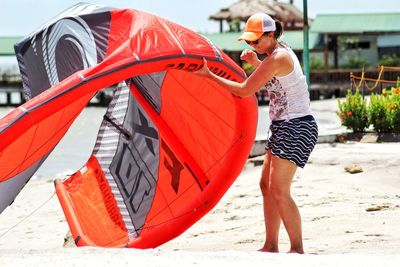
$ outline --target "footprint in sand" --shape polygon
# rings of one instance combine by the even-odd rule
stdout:
[[[237,244],[247,244],[251,243],[249,244],[257,242],[256,240],[252,239],[244,239],[246,240],[241,240],[237,242],[234,243]]]
[[[227,221],[235,221],[241,219],[240,216],[234,215],[229,217],[228,217],[223,220]]]
[[[323,216],[319,217],[315,217],[310,221],[317,221],[323,219],[327,219],[331,217],[329,216]]]
[[[381,234],[366,234],[363,236],[370,237],[381,237],[385,235]]]

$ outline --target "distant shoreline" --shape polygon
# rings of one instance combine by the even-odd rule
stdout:
[[[22,82],[23,81],[6,81],[0,80],[0,88],[3,87],[16,87],[21,88],[23,87]]]

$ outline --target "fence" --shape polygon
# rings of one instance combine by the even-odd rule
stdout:
[[[397,79],[400,75],[400,67],[379,66],[377,70],[367,70],[367,71],[356,69],[339,69],[324,71],[311,71],[310,76],[310,96],[311,100],[323,99],[335,97],[344,97],[349,88],[353,91],[359,88],[363,96],[374,90],[378,90],[381,92],[384,87],[392,86],[396,85]],[[18,105],[23,103],[22,93],[20,90],[22,86],[19,80],[19,75],[11,75],[6,77],[2,77],[4,82],[0,83],[0,106],[11,105]],[[106,105],[111,97],[109,92],[99,92],[96,102],[99,105]],[[261,89],[257,94],[260,105],[268,104],[269,100],[266,90]]]
[[[383,88],[390,86],[396,86],[397,83],[400,76],[400,67],[382,66],[382,65],[378,67],[378,72],[364,71],[363,69],[360,74],[361,76],[356,75],[352,72],[350,73],[351,87],[351,91],[360,90],[363,96],[367,93],[376,90],[381,93]],[[372,73],[375,77],[377,74],[377,78],[371,78]]]
[[[16,107],[24,103],[25,99],[22,90],[20,86],[16,87],[9,86],[4,88],[0,87],[0,107],[8,106],[12,106]],[[114,90],[111,88],[107,88],[98,92],[95,96],[87,105],[94,106],[108,106],[113,96]]]

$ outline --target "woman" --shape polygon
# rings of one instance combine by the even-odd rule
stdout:
[[[250,17],[246,23],[245,30],[238,40],[245,40],[257,53],[267,55],[261,62],[254,51],[244,50],[240,57],[257,68],[244,82],[239,83],[224,79],[210,72],[205,59],[203,68],[194,73],[208,78],[222,86],[237,96],[245,97],[253,94],[265,85],[269,95],[270,103],[269,114],[271,121],[270,129],[271,135],[268,140],[266,148],[266,153],[261,176],[260,185],[263,197],[264,216],[266,229],[266,241],[260,251],[271,252],[279,252],[278,246],[280,223],[283,222],[290,239],[291,247],[289,253],[304,253],[302,239],[301,217],[297,206],[291,196],[290,191],[291,184],[297,167],[303,168],[317,140],[318,134],[317,124],[311,114],[308,87],[299,62],[296,56],[288,46],[278,41],[282,33],[282,24],[278,21],[274,21],[269,15],[258,13]]]

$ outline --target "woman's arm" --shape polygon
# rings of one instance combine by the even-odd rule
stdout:
[[[253,94],[261,88],[267,81],[271,80],[273,76],[280,72],[283,66],[287,66],[285,58],[278,54],[281,53],[276,53],[263,60],[253,73],[243,82],[241,83],[236,82],[225,79],[216,75],[209,70],[207,64],[207,62],[204,58],[204,64],[203,68],[193,73],[201,76],[206,77],[215,82],[229,91],[235,95],[241,97],[245,97]]]

